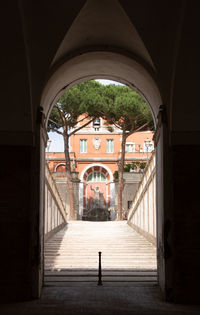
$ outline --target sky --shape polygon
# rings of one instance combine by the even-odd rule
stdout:
[[[49,132],[48,135],[49,139],[48,146],[47,145],[46,151],[51,152],[64,152],[64,144],[62,135],[60,135],[55,132]],[[112,84],[119,85],[123,85],[120,83],[115,81],[100,79],[99,79],[95,81],[97,81],[104,85]]]

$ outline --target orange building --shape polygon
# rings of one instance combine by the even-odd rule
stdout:
[[[101,118],[94,121],[70,137],[70,156],[72,169],[77,175],[80,181],[79,186],[79,212],[80,216],[85,214],[95,205],[97,207],[105,208],[114,207],[115,203],[115,185],[113,173],[118,170],[118,165],[121,154],[121,131],[117,128],[113,126],[113,132],[110,132],[107,127],[106,121]],[[128,137],[126,143],[126,148],[125,163],[130,163],[134,161],[145,161],[149,158],[154,147],[152,140],[153,134],[150,130],[143,132],[137,132]],[[51,152],[46,154],[51,172],[65,172],[65,160],[64,153],[55,153]]]

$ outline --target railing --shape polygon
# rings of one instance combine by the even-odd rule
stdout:
[[[151,242],[156,246],[156,190],[155,192],[156,186],[156,178],[155,173],[156,175],[155,164],[155,153],[153,153],[150,159],[147,167],[144,173],[140,184],[138,188],[134,199],[130,207],[128,214],[127,220],[128,224],[132,227],[138,232],[147,238]]]
[[[51,175],[48,165],[46,163],[45,172],[45,240],[46,240],[54,234],[65,226],[67,222],[67,214],[59,193],[53,178]]]

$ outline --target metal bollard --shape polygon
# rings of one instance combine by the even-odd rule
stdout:
[[[102,283],[102,282],[101,278],[102,280],[101,262],[101,252],[98,252],[99,256],[99,262],[98,277],[98,286],[104,285]]]

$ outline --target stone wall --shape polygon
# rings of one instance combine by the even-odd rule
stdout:
[[[146,168],[141,181],[134,198],[128,213],[128,224],[132,227],[138,232],[147,238],[151,242],[156,246],[156,193],[155,189],[156,185],[155,156],[155,152],[151,158]]]
[[[53,177],[60,195],[61,198],[66,210],[67,219],[69,219],[70,212],[69,205],[69,196],[67,192],[67,180],[66,176],[64,172],[57,172],[55,173],[51,173]]]
[[[45,172],[45,226],[44,224],[45,232],[45,241],[59,230],[63,228],[67,222],[67,218],[65,206],[62,201],[58,190],[55,182],[50,172],[47,164],[46,163]]]
[[[128,210],[128,202],[132,201],[134,197],[140,182],[143,174],[141,173],[131,173],[125,172],[124,175],[125,184],[123,192],[123,206],[124,216],[125,218]],[[64,172],[54,172],[56,173],[52,173],[52,178],[53,176],[55,182],[61,198],[66,210],[67,218],[68,220],[69,218],[69,212],[70,214],[69,205],[69,197],[67,184],[67,180],[66,176]],[[75,211],[77,220],[82,218],[79,214],[79,192],[80,180],[77,178],[72,178],[74,190]],[[115,197],[115,211],[117,208],[117,195],[118,183],[119,182],[115,181],[115,193],[114,191]],[[114,215],[113,218],[115,217]]]
[[[66,210],[67,218],[69,221],[70,217],[70,211],[69,204],[70,206],[68,190],[66,173],[64,172],[55,172],[53,173],[52,174],[52,178],[53,176],[55,182],[61,198]],[[72,177],[74,192],[75,213],[75,217],[79,219],[79,179],[75,177]]]
[[[128,211],[128,202],[132,202],[132,200],[133,200],[140,182],[143,174],[142,173],[128,172],[124,172],[123,175],[124,180],[123,199],[122,201],[123,213],[125,219]],[[117,195],[118,189],[118,182],[116,179],[115,184],[115,207],[117,210],[118,198],[118,193]]]

